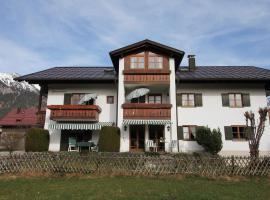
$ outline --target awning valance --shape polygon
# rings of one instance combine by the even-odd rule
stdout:
[[[66,130],[99,130],[104,126],[111,126],[115,123],[111,122],[99,122],[97,123],[61,123],[51,124],[49,125],[49,129]]]
[[[162,125],[171,124],[171,121],[169,120],[143,120],[129,119],[125,119],[124,121],[123,119],[123,124],[126,125]]]

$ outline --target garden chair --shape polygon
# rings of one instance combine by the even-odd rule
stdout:
[[[68,150],[69,152],[74,151],[79,151],[79,150],[76,144],[76,138],[72,137],[69,137],[69,143]]]
[[[155,141],[152,140],[147,140],[146,143],[147,148],[148,146],[149,152],[152,148],[154,152],[157,152],[157,144],[153,142]]]

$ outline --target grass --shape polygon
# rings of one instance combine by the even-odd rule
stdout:
[[[134,199],[134,200],[153,199],[170,200],[181,199],[212,200],[250,199],[254,200],[261,199],[265,200],[270,199],[270,183],[269,178],[259,178],[231,180],[219,179],[210,179],[197,177],[173,178],[168,177],[164,178],[144,177],[123,177],[119,176],[111,177],[95,177],[76,177],[54,178],[18,178],[4,177],[0,178],[0,200],[5,199],[91,199],[95,199],[99,200],[104,199],[118,200],[125,199],[129,200]]]

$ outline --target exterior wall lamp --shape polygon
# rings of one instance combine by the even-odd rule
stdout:
[[[127,131],[127,126],[125,124],[124,129],[124,131]]]
[[[170,125],[167,126],[167,131],[170,131]]]

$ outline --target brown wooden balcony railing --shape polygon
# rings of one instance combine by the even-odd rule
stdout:
[[[43,127],[45,123],[45,121],[46,111],[39,111],[36,113],[37,117],[37,125]]]
[[[170,104],[155,104],[137,103],[126,103],[122,105],[124,112],[123,110],[123,115],[124,119],[170,119],[171,115],[171,109],[172,105]]]
[[[49,109],[51,110],[50,119],[56,121],[98,121],[99,119],[99,113],[101,112],[101,108],[99,106],[95,105],[49,105],[48,108]]]
[[[170,71],[166,70],[144,70],[146,71],[140,70],[124,70],[124,82],[127,83],[141,83],[160,84],[169,84],[170,80]]]

